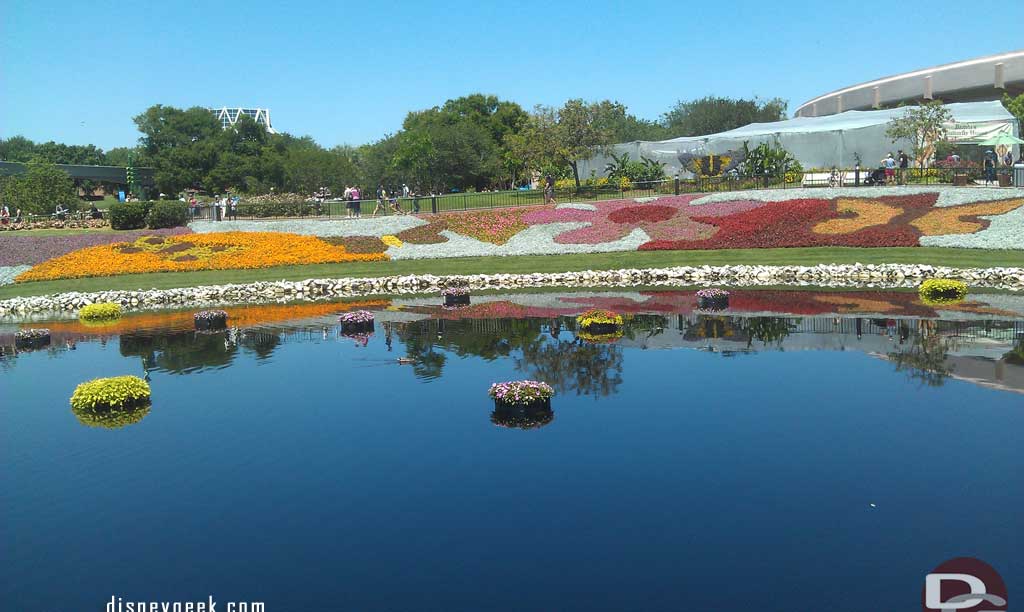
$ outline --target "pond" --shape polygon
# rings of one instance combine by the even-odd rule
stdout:
[[[229,308],[231,328],[215,333],[193,331],[190,313],[131,315],[109,327],[87,327],[71,319],[31,323],[52,330],[50,347],[20,353],[9,344],[20,322],[0,326],[0,408],[4,422],[2,488],[4,558],[3,607],[9,610],[101,610],[114,596],[133,601],[262,601],[268,610],[662,610],[919,609],[924,574],[953,556],[978,556],[999,570],[1011,591],[1024,582],[1021,521],[1024,408],[1024,296],[986,293],[943,309],[925,305],[911,292],[738,291],[724,312],[698,311],[692,291],[542,293],[475,296],[469,307],[445,310],[437,297]],[[153,403],[103,427],[71,411],[68,397],[82,380],[125,374],[149,376]],[[499,411],[486,393],[491,382],[528,378],[549,382],[557,391],[549,410]],[[576,333],[574,315],[594,306],[620,311],[626,320],[621,334],[592,338]],[[337,314],[358,307],[376,314],[373,335],[342,335]]]

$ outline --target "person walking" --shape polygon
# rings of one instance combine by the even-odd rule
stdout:
[[[352,201],[352,187],[347,185],[346,186],[343,192],[342,198],[345,203],[346,211],[346,218],[353,218]]]
[[[237,221],[237,208],[240,198],[237,196],[235,196],[230,199],[229,206],[229,217],[233,220]]]
[[[376,204],[372,216],[376,216],[381,209],[387,214],[387,206],[385,201],[387,197],[387,192],[383,185],[379,183],[376,193]]]
[[[545,178],[545,182],[544,199],[545,204],[555,204],[554,186],[555,182],[551,174],[547,174]]]
[[[906,176],[909,166],[909,157],[903,150],[899,150],[898,153],[899,175],[899,184],[904,185],[906,184]]]
[[[985,152],[983,166],[984,164],[984,178],[986,185],[990,184],[995,181],[995,174],[996,156],[993,151],[990,150]]]
[[[361,194],[360,190],[357,185],[352,187],[351,197],[353,201],[353,204],[352,208],[355,218],[361,218]]]

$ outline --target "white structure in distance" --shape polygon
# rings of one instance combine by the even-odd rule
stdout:
[[[249,115],[258,125],[262,125],[268,133],[274,134],[276,132],[272,126],[270,116],[270,110],[262,108],[228,107],[208,109],[222,122],[222,128],[226,129],[236,123],[241,115]]]

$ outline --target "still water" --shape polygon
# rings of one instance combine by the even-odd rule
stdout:
[[[261,601],[269,612],[315,610],[919,610],[923,575],[948,558],[967,555],[983,559],[1001,572],[1012,597],[1024,587],[1024,471],[1024,367],[1020,364],[1024,320],[1002,296],[949,312],[929,310],[906,295],[803,294],[735,296],[730,312],[695,312],[691,292],[495,297],[459,311],[439,309],[435,297],[362,304],[378,316],[372,337],[342,336],[335,314],[351,305],[237,309],[229,331],[202,334],[189,329],[190,314],[129,317],[108,331],[55,321],[51,348],[5,355],[1,361],[3,610],[102,611],[113,595],[136,601]],[[88,426],[73,415],[67,401],[77,384],[93,377],[149,373],[153,406],[115,429]],[[558,390],[550,411],[513,419],[496,411],[486,392],[491,381],[544,379]],[[597,343],[575,337],[572,314],[597,304],[629,314],[624,336]]]

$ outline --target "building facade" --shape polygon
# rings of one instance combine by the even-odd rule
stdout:
[[[820,117],[852,110],[869,110],[894,107],[904,104],[918,104],[923,101],[938,99],[946,103],[991,101],[1000,100],[1005,93],[1012,97],[1024,93],[1024,49],[947,64],[882,78],[837,90],[814,98],[806,102],[795,111],[795,117]]]

